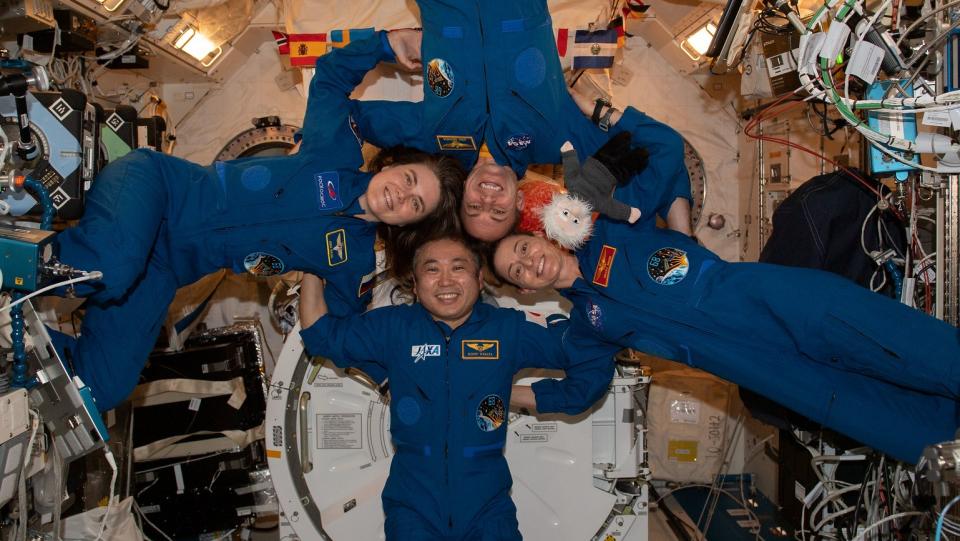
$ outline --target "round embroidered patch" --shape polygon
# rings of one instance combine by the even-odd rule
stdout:
[[[402,423],[409,426],[414,424],[421,418],[421,409],[419,404],[416,400],[409,396],[404,396],[397,402],[397,416]]]
[[[495,431],[502,425],[505,418],[505,407],[502,398],[495,394],[491,394],[483,398],[478,405],[476,412],[476,419],[478,426],[482,431],[487,432]]]
[[[244,258],[244,266],[247,271],[256,276],[263,277],[278,275],[284,272],[285,265],[282,260],[268,253],[262,252],[253,252]]]
[[[686,276],[689,270],[689,263],[686,252],[676,248],[666,247],[657,250],[648,260],[647,270],[650,278],[660,285],[673,285],[683,280]]]
[[[269,184],[271,177],[270,170],[264,166],[253,166],[246,169],[242,172],[240,181],[247,190],[254,191],[258,191],[263,189]]]
[[[429,61],[428,65],[427,80],[430,87],[434,94],[439,97],[444,98],[451,94],[454,88],[454,75],[453,70],[449,63],[442,59],[436,58]]]
[[[516,57],[515,64],[515,79],[522,85],[529,88],[533,88],[538,86],[544,81],[546,72],[545,58],[542,52],[534,46],[523,51]]]

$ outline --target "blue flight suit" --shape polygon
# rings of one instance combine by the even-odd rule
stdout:
[[[364,137],[381,148],[404,144],[456,157],[469,169],[476,162],[478,151],[484,140],[497,163],[512,167],[521,178],[529,164],[561,163],[560,148],[568,139],[575,146],[582,161],[593,154],[614,135],[622,131],[632,132],[634,145],[646,148],[652,156],[646,169],[634,177],[631,190],[638,193],[633,202],[642,212],[641,222],[652,225],[657,214],[664,218],[675,198],[692,199],[682,137],[671,128],[630,107],[619,122],[606,133],[585,117],[569,95],[560,66],[551,18],[545,0],[520,0],[507,2],[500,0],[418,0],[423,24],[422,52],[424,75],[424,102],[353,101],[353,115]]]
[[[364,286],[375,269],[374,244],[377,224],[353,217],[363,212],[357,200],[366,190],[372,175],[358,171],[363,162],[360,141],[348,118],[349,93],[378,61],[393,59],[382,32],[319,58],[305,117],[305,137],[299,153],[290,156],[237,159],[205,167],[153,151],[139,150],[104,168],[88,196],[86,212],[78,225],[57,235],[60,261],[84,270],[102,270],[104,279],[79,285],[76,292],[89,298],[79,340],[58,337],[85,383],[90,387],[101,411],[115,407],[134,388],[177,289],[221,268],[267,276],[295,270],[310,272],[326,279],[331,313],[340,315],[363,310],[371,296]]]
[[[958,425],[960,337],[956,328],[861,287],[841,277],[822,271],[757,263],[727,263],[686,236],[668,230],[641,230],[600,218],[587,245],[576,254],[583,277],[562,292],[574,305],[564,347],[606,355],[627,347],[699,368],[767,397],[813,420],[903,461],[916,462],[926,445],[952,439]]]
[[[540,412],[578,413],[590,407],[606,392],[613,369],[612,357],[594,364],[564,357],[555,331],[525,320],[524,313],[477,302],[465,323],[455,329],[434,320],[421,304],[391,306],[348,317],[325,316],[300,333],[308,353],[329,358],[342,368],[372,361],[388,372],[391,384],[391,432],[397,451],[382,495],[387,540],[519,540],[515,507],[509,495],[512,481],[503,451],[507,431],[509,402],[513,377],[520,369],[536,367],[565,369],[568,377],[563,381],[545,380],[533,385]]]

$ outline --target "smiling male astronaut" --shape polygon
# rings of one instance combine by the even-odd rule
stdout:
[[[535,367],[567,370],[565,380],[543,380],[532,385],[540,412],[578,413],[590,407],[607,389],[614,362],[579,365],[563,357],[558,330],[526,321],[524,313],[478,302],[481,285],[480,257],[458,237],[443,237],[423,244],[414,255],[415,304],[384,307],[351,317],[336,317],[326,313],[321,281],[306,275],[301,287],[301,334],[308,353],[327,357],[340,367],[377,364],[388,373],[391,383],[391,432],[397,451],[382,495],[387,540],[446,539],[521,540],[510,492],[512,481],[503,451],[507,434],[507,413],[513,377],[518,370]]]

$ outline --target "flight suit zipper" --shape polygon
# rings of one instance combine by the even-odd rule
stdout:
[[[451,336],[444,334],[446,350],[445,361],[445,381],[447,393],[447,414],[445,435],[444,448],[444,470],[446,493],[449,497],[450,492],[449,475],[449,444],[451,420],[450,414],[451,410],[450,366],[449,351],[449,347]],[[453,525],[452,514],[448,513],[448,526],[452,531]]]

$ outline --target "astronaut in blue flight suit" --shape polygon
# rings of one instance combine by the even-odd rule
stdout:
[[[222,267],[263,277],[299,269],[322,276],[328,281],[331,312],[338,315],[361,311],[369,301],[369,283],[375,267],[374,243],[379,222],[401,226],[455,211],[462,169],[452,160],[425,155],[374,174],[358,171],[363,163],[360,139],[348,119],[347,102],[351,91],[377,62],[393,60],[385,33],[379,33],[319,58],[311,85],[305,120],[305,136],[299,153],[290,156],[240,159],[203,166],[152,151],[138,150],[105,168],[90,193],[85,214],[78,225],[57,236],[59,260],[76,268],[103,271],[103,280],[77,287],[77,293],[88,297],[80,339],[57,335],[58,349],[65,350],[102,410],[114,407],[131,392],[152,347],[176,289]]]
[[[533,386],[540,412],[580,413],[599,399],[607,389],[613,369],[612,355],[604,362],[567,360],[562,353],[556,331],[525,320],[524,313],[477,302],[482,282],[478,255],[457,238],[446,237],[423,244],[414,255],[414,280],[417,304],[391,306],[344,318],[325,314],[322,285],[317,277],[305,276],[301,288],[301,334],[308,353],[326,357],[342,368],[372,361],[388,372],[391,384],[391,434],[397,450],[382,496],[387,540],[520,540],[515,508],[509,493],[512,481],[504,454],[512,379],[517,371],[527,367],[562,368],[567,372],[566,380],[541,380]]]
[[[673,228],[690,235],[690,184],[685,164],[683,139],[672,129],[631,107],[625,111],[622,120],[605,132],[592,123],[581,113],[593,104],[578,104],[571,97],[563,78],[550,15],[545,0],[520,0],[508,2],[497,0],[418,0],[423,26],[422,50],[424,83],[424,102],[353,101],[353,116],[365,138],[380,148],[403,144],[456,157],[467,167],[474,167],[465,183],[461,214],[465,230],[476,239],[494,241],[511,232],[524,199],[516,184],[530,163],[560,163],[560,147],[569,140],[584,159],[621,131],[632,132],[635,146],[646,148],[652,155],[648,166],[628,188],[617,189],[616,200],[632,199],[642,222],[653,225],[658,214]],[[477,157],[484,141],[491,157]],[[405,49],[416,50],[416,44],[407,43]],[[620,195],[625,189],[638,193]]]
[[[728,263],[687,237],[671,231],[639,228],[602,217],[596,221],[593,237],[574,256],[539,237],[513,234],[497,244],[493,262],[498,274],[519,287],[533,290],[553,286],[573,302],[569,331],[564,336],[564,347],[596,355],[600,360],[622,348],[630,348],[697,367],[762,395],[813,420],[903,461],[916,462],[926,445],[952,439],[958,426],[960,337],[956,328],[863,288],[837,275],[815,270],[756,263]]]

